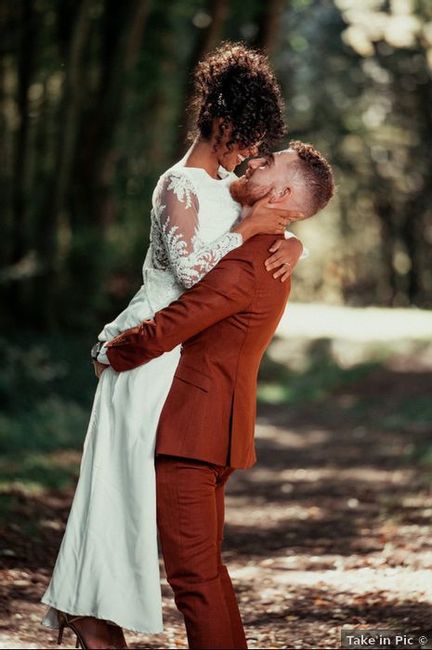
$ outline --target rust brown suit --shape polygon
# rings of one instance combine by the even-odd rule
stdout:
[[[281,284],[263,266],[274,237],[261,235],[253,238],[229,254],[193,288],[148,321],[120,335],[108,345],[107,357],[115,371],[132,369],[172,349],[183,341],[181,359],[159,421],[156,444],[158,524],[168,579],[174,590],[177,606],[184,615],[190,648],[247,648],[235,597],[229,577],[219,555],[223,532],[223,490],[226,480],[235,468],[248,468],[256,462],[254,431],[256,411],[256,382],[260,361],[282,315],[290,292],[290,281]]]

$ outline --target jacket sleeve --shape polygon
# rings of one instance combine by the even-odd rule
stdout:
[[[153,320],[145,321],[139,326],[127,330],[107,344],[107,356],[112,367],[117,371],[130,370],[159,356],[223,319],[244,310],[253,300],[256,289],[256,281],[253,263],[239,256],[233,251],[227,256],[194,287],[182,295],[179,299],[157,313]]]

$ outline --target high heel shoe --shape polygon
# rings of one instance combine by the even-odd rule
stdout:
[[[76,634],[76,642],[75,649],[80,647],[84,650],[89,650],[89,647],[82,634],[75,624],[77,621],[90,617],[86,616],[74,616],[57,610],[57,614],[59,626],[58,641],[58,645],[62,644],[63,633],[65,628],[69,628]],[[114,645],[108,642],[108,644],[103,646],[107,650],[115,650],[121,648],[126,648],[128,647],[124,638],[122,630],[116,624],[106,621],[105,624],[116,629],[120,634],[122,638],[118,640],[118,644],[114,639]]]
[[[80,616],[71,616],[63,612],[57,611],[57,615],[59,624],[58,640],[57,641],[58,645],[62,645],[63,633],[65,628],[69,628],[75,633],[76,637],[76,643],[75,647],[76,649],[80,647],[84,650],[87,650],[88,648],[82,636],[74,624],[77,621],[86,617]]]

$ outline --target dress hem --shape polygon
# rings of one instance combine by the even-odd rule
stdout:
[[[100,612],[95,613],[94,611],[78,611],[75,609],[70,612],[70,608],[56,605],[47,599],[41,599],[41,603],[56,610],[64,612],[71,615],[80,616],[90,616],[113,623],[129,631],[142,634],[159,634],[164,632],[163,624],[160,628],[135,628],[126,623],[122,623],[119,619],[115,620],[117,617],[111,617],[102,615]],[[46,620],[48,613],[47,611],[40,624],[50,629],[58,629],[59,625],[52,624],[50,621]]]

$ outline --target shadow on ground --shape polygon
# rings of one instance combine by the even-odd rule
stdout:
[[[258,411],[257,440],[258,463],[252,470],[235,472],[228,486],[225,555],[232,572],[247,627],[250,647],[338,647],[340,626],[403,626],[406,630],[424,632],[430,621],[431,584],[432,550],[429,521],[432,513],[431,470],[426,451],[430,443],[432,373],[414,364],[366,362],[346,371],[333,357],[328,342],[320,342],[310,352],[310,364],[300,372],[267,358],[261,374],[261,386],[277,386],[269,401],[263,391]],[[18,643],[38,643],[40,648],[54,645],[38,622],[44,609],[38,604],[57,554],[78,473],[80,454],[79,448],[39,451],[34,449],[6,455],[1,463],[2,571],[0,630]],[[131,647],[186,647],[180,618],[174,609],[168,586],[163,585],[167,634],[149,638],[129,634]]]

